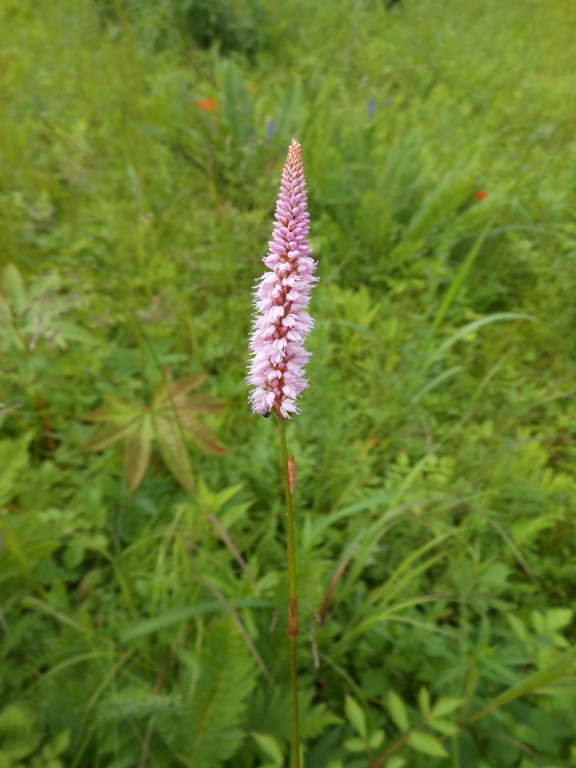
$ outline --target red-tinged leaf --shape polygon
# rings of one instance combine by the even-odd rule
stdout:
[[[173,397],[181,394],[186,394],[196,388],[207,379],[207,374],[200,374],[184,377],[176,381],[171,385],[170,390]]]
[[[183,487],[190,492],[194,491],[195,485],[192,467],[183,437],[183,431],[180,425],[163,417],[158,417],[154,422],[156,435],[162,456],[168,469]]]
[[[130,435],[138,429],[138,424],[136,420],[131,423],[116,427],[105,428],[101,430],[90,440],[82,447],[82,451],[101,451]]]
[[[203,424],[197,423],[194,429],[190,431],[190,435],[193,441],[197,444],[199,448],[205,452],[217,455],[225,455],[229,454],[229,450],[222,444],[213,430]]]
[[[124,461],[124,469],[129,481],[129,486],[131,491],[135,491],[143,478],[149,465],[153,436],[153,429],[152,420],[150,415],[146,415],[139,427],[138,431],[128,437],[125,444]]]
[[[165,409],[162,415],[171,420],[179,423],[184,432],[188,435],[192,434],[197,429],[201,426],[195,417],[195,412],[185,409],[176,411],[173,409]]]
[[[206,380],[207,374],[200,374],[183,378],[173,382],[168,371],[165,379],[159,386],[154,396],[154,408],[172,402],[177,398],[196,388]]]
[[[222,455],[230,453],[220,440],[214,430],[197,420],[193,411],[185,410],[169,414],[167,418],[178,422],[188,437],[192,438],[201,450],[211,453]]]
[[[229,453],[225,446],[221,443],[216,434],[211,428],[197,421],[194,415],[191,411],[176,411],[167,407],[158,414],[159,419],[170,424],[196,443],[200,449],[208,453],[219,455],[225,455]]]
[[[120,399],[112,398],[108,398],[109,404],[93,411],[83,417],[84,421],[101,422],[126,423],[141,416],[145,409],[142,403],[130,403]]]
[[[186,398],[183,404],[183,410],[189,410],[197,414],[216,414],[221,412],[224,403],[218,398],[208,395],[203,395],[199,394]]]

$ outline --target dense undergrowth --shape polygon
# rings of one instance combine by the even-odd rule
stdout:
[[[301,615],[300,682],[306,764],[309,768],[432,766],[550,768],[576,766],[575,608],[576,408],[575,114],[573,109],[576,8],[570,0],[469,0],[465,3],[407,0],[387,14],[380,0],[235,1],[7,0],[0,6],[0,375],[0,767],[283,767],[290,735],[284,522],[276,425],[249,413],[245,380],[252,288],[269,235],[279,174],[292,135],[302,143],[309,191],[313,241],[321,280],[312,302],[310,385],[288,437],[299,468],[296,503]]]

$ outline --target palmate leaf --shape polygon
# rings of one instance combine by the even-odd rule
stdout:
[[[186,410],[188,410],[197,414],[215,414],[219,413],[222,407],[222,401],[218,398],[213,397],[209,395],[194,395],[187,398],[184,404]]]
[[[152,419],[150,414],[145,414],[138,426],[138,430],[127,436],[124,454],[124,469],[129,481],[130,490],[133,491],[137,488],[144,476],[149,465],[154,434]]]
[[[195,419],[198,414],[217,414],[221,408],[221,402],[218,398],[201,394],[190,396],[186,395],[205,381],[207,375],[199,374],[172,381],[170,371],[165,370],[164,379],[156,391],[149,406],[140,402],[129,402],[114,396],[108,396],[106,405],[88,414],[84,419],[102,425],[100,429],[85,446],[83,450],[103,450],[118,441],[124,441],[124,469],[128,479],[130,490],[134,491],[142,480],[149,466],[153,443],[156,441],[165,464],[172,475],[187,491],[193,491],[195,487],[193,468],[188,454],[187,441],[191,439],[204,452],[222,455],[228,453],[213,430]]]
[[[162,456],[167,467],[172,474],[185,489],[191,492],[195,489],[194,475],[184,439],[183,427],[176,419],[157,416],[154,420],[154,432],[159,445]]]
[[[119,425],[125,425],[131,420],[141,417],[144,410],[144,405],[138,402],[131,403],[117,397],[109,396],[107,398],[109,404],[93,411],[83,417],[87,421],[98,423],[115,423]]]
[[[115,443],[127,438],[131,437],[138,428],[138,420],[132,420],[130,423],[110,428],[103,428],[89,441],[83,446],[83,450],[88,451],[99,451],[104,450]]]
[[[207,378],[207,374],[200,374],[184,377],[174,382],[172,380],[170,371],[166,369],[164,372],[164,379],[154,395],[153,404],[153,408],[168,404],[172,404],[179,398],[183,397],[189,392],[201,385]]]
[[[179,413],[183,427],[197,445],[205,452],[220,455],[226,455],[228,451],[211,428],[199,422],[195,419],[190,411],[184,411]]]

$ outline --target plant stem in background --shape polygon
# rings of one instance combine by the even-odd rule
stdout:
[[[292,741],[292,754],[293,768],[300,768],[299,737],[299,722],[297,692],[297,672],[296,649],[298,629],[297,583],[296,568],[294,522],[292,502],[292,495],[294,488],[294,483],[291,478],[287,448],[285,425],[285,421],[280,415],[278,419],[280,430],[280,434],[287,519],[287,549],[289,592],[289,620],[288,631],[290,639],[291,674],[292,708],[293,718]]]

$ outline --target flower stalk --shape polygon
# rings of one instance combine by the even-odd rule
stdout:
[[[297,637],[299,629],[298,620],[297,585],[294,521],[292,501],[292,494],[286,436],[285,420],[279,417],[280,436],[287,519],[287,551],[289,595],[289,612],[288,631],[290,642],[291,676],[292,711],[292,760],[293,768],[300,768],[299,733],[299,719],[297,693],[297,660],[296,653]]]
[[[297,690],[297,656],[298,615],[294,520],[292,498],[295,487],[296,473],[293,457],[288,457],[285,422],[300,411],[295,401],[309,384],[303,373],[310,354],[304,348],[304,340],[313,326],[313,321],[307,311],[311,290],[319,279],[314,276],[316,263],[311,257],[312,252],[308,244],[309,220],[306,189],[300,144],[293,139],[282,174],[272,238],[267,256],[262,259],[268,270],[259,280],[254,293],[255,312],[250,347],[252,354],[247,380],[252,387],[250,401],[253,412],[267,416],[274,412],[279,424],[287,519],[289,606],[288,631],[290,642],[292,705],[293,717],[292,742],[292,768],[301,768]]]

